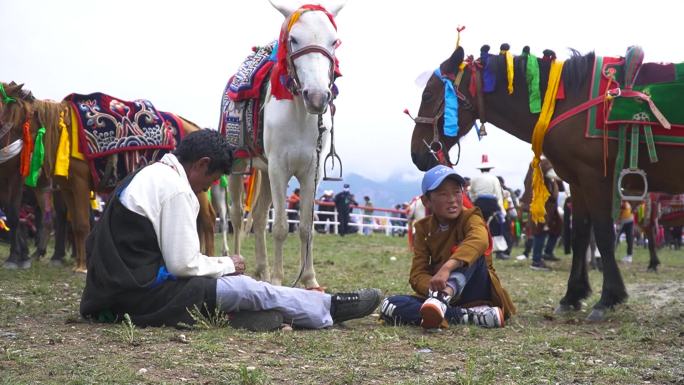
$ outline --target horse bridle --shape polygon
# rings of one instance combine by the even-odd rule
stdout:
[[[335,59],[334,54],[330,53],[325,47],[315,44],[305,46],[293,52],[291,46],[291,42],[288,41],[287,72],[291,82],[287,85],[293,95],[299,95],[301,91],[301,85],[298,77],[297,70],[294,64],[294,60],[304,55],[312,53],[320,53],[328,59],[330,64],[328,76],[329,80],[328,88],[332,93],[332,88],[334,83]]]
[[[484,106],[481,89],[481,79],[477,70],[478,64],[471,60],[464,69],[460,69],[457,75],[447,74],[445,76],[453,81],[457,97],[461,106],[465,109],[474,113],[475,118],[480,120],[484,125],[484,113],[479,113],[479,111],[484,111]],[[425,139],[421,139],[433,157],[441,164],[452,166],[456,165],[460,159],[460,142],[455,141],[459,148],[457,159],[455,163],[451,163],[450,159],[444,153],[444,145],[441,140],[442,136],[440,131],[439,121],[443,116],[445,112],[445,102],[442,96],[435,115],[431,117],[418,115],[413,119],[415,123],[431,125],[433,133],[432,141],[429,144]],[[475,97],[478,102],[479,108],[476,109],[464,94],[459,89],[465,69],[466,68],[471,68],[472,74],[471,81],[476,81],[476,93]]]

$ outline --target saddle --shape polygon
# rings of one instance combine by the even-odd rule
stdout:
[[[263,154],[263,111],[262,107],[268,84],[269,75],[275,62],[275,54],[277,50],[277,45],[274,41],[265,46],[253,48],[253,52],[242,63],[235,74],[230,79],[223,93],[219,126],[219,130],[233,146],[237,147],[235,158],[249,158]]]

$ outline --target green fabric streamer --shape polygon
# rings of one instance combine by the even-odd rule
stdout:
[[[7,95],[3,85],[0,81],[0,93],[2,94],[3,98],[3,102],[4,104],[8,104],[12,102],[16,102],[16,99],[12,98]]]
[[[539,65],[537,57],[531,54],[524,53],[523,55],[527,56],[526,75],[528,89],[530,113],[539,113],[541,110],[541,100],[539,84],[540,80]]]
[[[220,181],[220,186],[224,188],[227,188],[228,186],[228,178],[225,174],[221,176]]]
[[[26,177],[25,182],[26,185],[32,187],[36,187],[42,165],[43,165],[45,153],[43,138],[46,131],[45,127],[41,127],[38,131],[35,141],[34,150],[31,157],[29,175]]]

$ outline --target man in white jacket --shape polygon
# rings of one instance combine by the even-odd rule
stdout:
[[[331,295],[303,289],[275,286],[244,276],[245,262],[241,256],[210,257],[201,253],[196,227],[199,204],[196,194],[209,188],[212,182],[231,170],[233,149],[217,131],[201,130],[187,135],[172,154],[167,154],[159,161],[130,176],[115,190],[101,219],[89,237],[87,247],[88,273],[81,303],[81,313],[84,317],[104,321],[118,320],[126,313],[139,326],[175,325],[194,322],[187,309],[196,308],[206,311],[220,310],[234,315],[234,321],[253,329],[266,330],[277,328],[283,321],[304,328],[324,328],[338,322],[369,315],[381,301],[379,289],[371,289]]]

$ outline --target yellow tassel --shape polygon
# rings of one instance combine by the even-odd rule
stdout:
[[[296,22],[303,12],[304,11],[300,9],[300,10],[295,11],[291,16],[288,24],[287,31],[290,32],[292,27]]]
[[[90,191],[90,201],[91,209],[97,211],[99,211],[100,208],[99,203],[95,194],[93,191]]]
[[[78,117],[75,110],[72,108],[68,108],[71,112],[71,157],[81,160],[85,160],[85,156],[83,154],[80,150],[79,145],[79,133],[78,131],[80,126]]]
[[[539,118],[535,125],[532,137],[532,149],[534,153],[534,158],[532,162],[533,172],[533,184],[532,188],[533,192],[532,202],[530,206],[530,214],[534,223],[543,223],[545,214],[545,203],[550,195],[545,185],[543,175],[540,166],[540,159],[544,138],[555,109],[556,97],[560,82],[562,70],[564,62],[553,60],[550,70],[548,84]]]
[[[69,161],[70,153],[69,138],[69,134],[68,130],[64,121],[64,111],[61,111],[59,120],[60,132],[60,137],[57,151],[55,169],[54,176],[62,176],[68,179]]]
[[[514,77],[514,59],[512,55],[509,50],[502,50],[500,53],[505,56],[507,72],[508,90],[508,94],[512,94],[514,89],[513,85]]]
[[[245,209],[246,212],[252,211],[251,210],[258,180],[258,173],[256,168],[253,168],[251,171],[248,189],[246,196]]]

